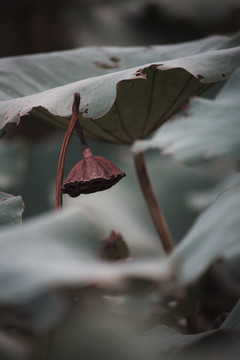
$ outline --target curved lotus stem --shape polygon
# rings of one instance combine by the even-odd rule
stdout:
[[[67,152],[71,138],[75,129],[76,124],[78,120],[79,110],[80,100],[80,96],[79,92],[74,94],[74,99],[72,112],[73,112],[70,122],[70,123],[64,138],[59,159],[57,174],[56,187],[56,209],[59,210],[62,206],[62,194],[61,187],[63,182],[64,172],[65,165]]]
[[[174,248],[174,243],[166,222],[157,199],[154,192],[148,173],[146,165],[144,153],[140,152],[139,154],[134,155],[135,166],[138,178],[143,194],[151,215],[154,224],[161,241],[164,249],[166,253],[170,253]]]

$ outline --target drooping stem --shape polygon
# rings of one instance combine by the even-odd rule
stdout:
[[[87,143],[80,124],[81,123],[77,122],[75,128],[78,135],[80,139],[82,147],[82,152],[85,158],[92,156],[92,153],[90,148]]]
[[[159,204],[153,189],[148,173],[146,165],[145,157],[143,151],[141,153],[134,155],[135,166],[138,178],[145,200],[147,204],[154,224],[161,241],[164,249],[166,253],[170,253],[174,248],[174,243],[167,224]]]
[[[82,146],[82,151],[83,151],[88,148],[89,148],[89,147],[84,136],[81,126],[79,122],[76,122],[75,127],[75,129],[80,139]]]
[[[62,193],[61,188],[63,181],[65,165],[67,152],[71,138],[75,129],[76,125],[78,122],[79,109],[80,101],[80,94],[75,92],[74,96],[74,100],[72,110],[72,116],[66,133],[64,138],[59,159],[57,174],[56,185],[56,209],[59,210],[62,206]]]

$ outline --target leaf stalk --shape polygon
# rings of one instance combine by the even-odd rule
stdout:
[[[66,157],[70,141],[75,129],[78,122],[79,109],[80,101],[80,94],[75,92],[74,96],[74,100],[72,110],[72,116],[66,133],[64,138],[60,154],[57,172],[56,187],[56,210],[58,210],[62,208],[62,193],[61,188],[63,181],[66,158]],[[82,146],[84,145],[86,144],[82,144]]]
[[[136,171],[141,188],[143,194],[149,210],[151,216],[157,232],[159,236],[164,249],[166,253],[170,253],[174,248],[174,243],[170,232],[162,211],[159,204],[153,189],[150,178],[148,174],[145,158],[144,151],[134,155],[134,159]]]

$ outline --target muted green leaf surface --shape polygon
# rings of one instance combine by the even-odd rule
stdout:
[[[188,204],[193,208],[198,210],[202,210],[213,203],[221,193],[227,189],[237,185],[240,185],[240,173],[238,172],[225,177],[223,180],[218,183],[214,187],[207,190],[199,191],[193,191],[188,197]]]
[[[239,215],[240,197],[239,185],[233,188],[225,191],[206,211],[201,214],[185,237],[176,249],[172,256],[172,260],[179,263],[179,279],[182,284],[187,284],[192,283],[200,277],[216,260],[225,259],[234,264],[239,263],[240,253],[239,233],[240,229]]]
[[[187,164],[195,165],[207,159],[218,157],[227,157],[233,160],[238,160],[240,155],[240,134],[238,130],[240,125],[240,120],[239,116],[240,110],[239,96],[240,88],[240,72],[238,69],[226,83],[216,98],[213,100],[198,98],[192,101],[186,115],[178,118],[158,130],[150,140],[143,140],[135,143],[133,150],[137,152],[153,148],[161,149],[164,154],[170,154]]]
[[[152,352],[155,347],[156,355],[155,359],[188,360],[193,360],[208,359],[206,360],[218,359],[225,360],[228,356],[232,359],[238,359],[239,353],[239,330],[225,330],[221,329],[194,334],[182,334],[175,331],[164,326],[159,325],[148,332],[147,338],[152,346]]]
[[[212,36],[204,39],[173,45],[137,47],[88,47],[71,50],[33,55],[3,58],[0,61],[0,80],[1,86],[0,95],[0,99],[4,100],[26,96],[77,81],[89,78],[113,73],[150,63],[155,63],[161,61],[165,61],[192,55],[212,50],[228,43],[230,39],[225,36]]]
[[[168,327],[163,325],[158,325],[146,332],[141,336],[142,340],[151,348],[156,357],[165,355],[167,360],[168,358],[177,360],[186,359],[202,359],[204,354],[204,359],[226,359],[226,355],[230,356],[230,358],[237,359],[239,355],[239,331],[233,328],[239,327],[239,303],[238,303],[227,318],[223,325],[219,328],[214,330],[206,331],[195,334],[183,334]]]
[[[143,360],[147,358],[152,359],[151,349],[146,347],[139,341],[137,342],[134,335],[139,329],[133,319],[124,319],[110,311],[96,307],[91,313],[83,314],[78,310],[69,316],[65,324],[57,329],[55,338],[54,347],[52,350],[51,360],[85,359],[95,359],[99,358],[109,360],[115,360],[136,359]]]
[[[240,64],[240,36],[238,33],[233,39],[224,37],[212,37],[190,43],[166,46],[159,46],[139,48],[87,48],[66,52],[15,58],[2,59],[0,63],[1,75],[0,82],[2,90],[0,106],[1,127],[10,122],[18,122],[25,114],[31,114],[52,122],[58,126],[66,126],[71,112],[73,93],[80,92],[82,98],[80,107],[81,115],[81,122],[86,134],[92,138],[121,143],[131,143],[136,139],[143,138],[163,123],[177,111],[187,101],[189,97],[202,91],[211,83],[227,78]]]
[[[22,222],[22,214],[24,210],[24,205],[21,196],[14,196],[6,193],[0,192],[0,226],[7,225],[18,224]]]
[[[0,283],[0,302],[19,303],[24,300],[29,300],[50,289],[71,286],[83,286],[100,283],[116,285],[118,281],[127,277],[140,277],[160,280],[169,277],[168,267],[159,259],[148,261],[130,261],[114,264],[105,263],[100,260],[100,248],[101,242],[104,238],[104,232],[98,219],[92,218],[92,214],[86,209],[74,207],[57,213],[49,213],[37,219],[25,223],[21,228],[14,227],[0,231],[0,270],[1,274]]]
[[[205,337],[214,332],[209,332],[197,334],[182,334],[166,326],[162,325],[158,325],[143,334],[143,339],[148,341],[152,346],[153,349],[157,352],[158,356],[161,354],[168,354],[168,356],[178,353],[180,350],[189,345],[204,337]]]

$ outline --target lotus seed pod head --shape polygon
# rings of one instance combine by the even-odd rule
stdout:
[[[97,156],[92,156],[89,152],[85,158],[76,164],[70,172],[61,189],[63,194],[67,194],[71,197],[76,197],[82,194],[87,194],[109,189],[124,177],[127,175],[120,170],[117,166],[110,161],[105,158]]]

